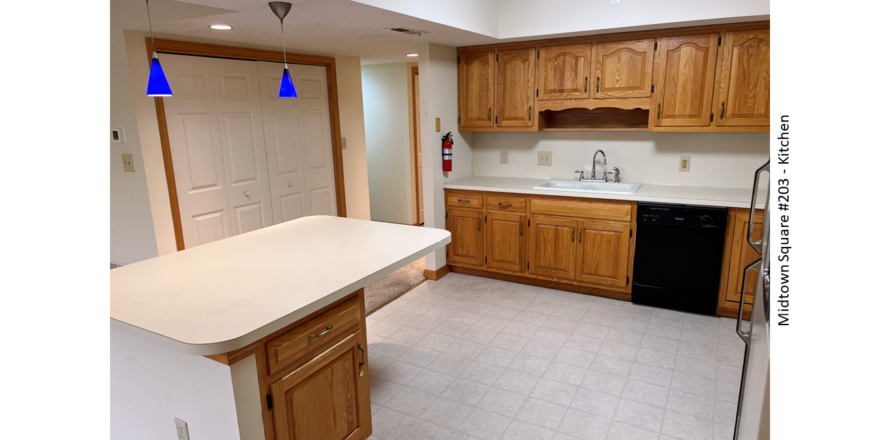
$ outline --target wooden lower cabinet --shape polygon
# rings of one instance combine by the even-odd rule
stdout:
[[[452,241],[447,247],[447,262],[452,270],[479,270],[486,277],[491,272],[515,281],[536,283],[559,288],[562,282],[563,288],[621,299],[629,299],[633,255],[636,202],[553,196],[545,196],[457,190],[447,191],[447,229],[452,233]],[[458,200],[487,200],[485,205],[473,203],[462,206]]]
[[[731,317],[737,316],[743,283],[744,269],[760,256],[746,240],[748,231],[749,209],[731,208],[728,212],[727,232],[726,237],[721,282],[719,293],[718,314]],[[757,270],[750,270],[746,276],[746,297],[744,307],[744,318],[750,318],[758,275]],[[763,222],[763,210],[757,210],[752,235],[753,240],[761,240]]]
[[[271,386],[271,392],[274,398],[275,439],[280,440],[364,440],[370,433],[370,410],[368,382],[360,379],[360,369],[366,361],[364,352],[366,345],[365,332],[359,331]]]

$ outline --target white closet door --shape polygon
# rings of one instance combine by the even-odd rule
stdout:
[[[176,55],[161,55],[161,61],[175,96],[164,98],[165,110],[179,203],[181,221],[185,246],[189,248],[228,237],[232,234],[230,213],[228,207],[226,175],[214,94],[215,90],[214,79],[211,73],[211,59]]]
[[[221,143],[223,148],[226,180],[228,184],[227,195],[233,236],[274,224],[273,217],[262,120],[258,69],[255,61],[211,59]]]
[[[292,78],[299,97],[294,99],[278,98],[283,63],[258,62],[264,126],[273,211],[275,224],[309,215],[337,215],[330,121],[329,99],[327,87],[326,68],[322,66],[289,65]]]

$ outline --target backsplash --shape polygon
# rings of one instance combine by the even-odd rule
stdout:
[[[526,133],[486,133],[474,132],[472,138],[473,176],[548,178],[575,179],[575,170],[584,170],[589,177],[592,157],[596,150],[602,149],[607,157],[607,170],[618,167],[621,173],[621,181],[656,184],[736,188],[751,188],[755,170],[768,160],[769,154],[769,133],[678,133],[634,132],[548,132]],[[552,151],[552,166],[537,166],[539,151]],[[678,165],[680,156],[690,156],[691,162],[690,172],[680,172]],[[500,151],[508,151],[508,164],[500,164]],[[597,159],[597,177],[604,170],[600,155]]]

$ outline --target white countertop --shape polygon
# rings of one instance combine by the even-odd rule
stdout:
[[[302,218],[249,233],[111,270],[111,326],[182,352],[197,355],[225,353],[248,345],[338,300],[450,242],[450,233],[444,230],[325,216],[312,216]]]
[[[533,187],[551,179],[473,176],[444,184],[444,188],[453,189],[530,194],[602,199],[625,200],[647,202],[685,204],[745,208],[750,208],[751,189],[703,187],[668,185],[643,184],[641,188],[634,194],[625,194],[590,192],[561,191],[548,189],[533,189]],[[766,191],[759,191],[757,208],[762,210],[766,195]]]

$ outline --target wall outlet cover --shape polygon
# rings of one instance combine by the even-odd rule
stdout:
[[[552,164],[552,152],[540,151],[539,150],[538,165],[541,166],[551,166]]]
[[[685,172],[689,172],[691,161],[690,156],[680,156],[679,165],[679,171]]]
[[[118,127],[111,130],[111,139],[113,142],[120,143],[125,143],[125,137],[124,130],[122,127]]]
[[[188,429],[186,422],[179,419],[175,418],[175,424],[177,435],[177,440],[189,440]]]
[[[125,172],[135,172],[134,166],[133,163],[133,155],[131,154],[122,154],[122,156],[123,168]]]
[[[508,151],[501,151],[500,158],[501,156],[500,163],[503,164],[508,164]]]

